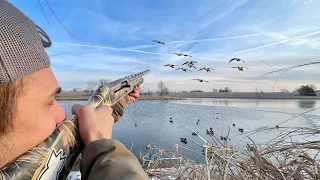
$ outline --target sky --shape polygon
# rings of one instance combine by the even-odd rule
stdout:
[[[287,89],[291,91],[304,84],[314,84],[320,88],[320,64],[301,67],[288,71],[275,83],[281,72],[271,74],[261,77],[265,73],[286,67],[304,63],[320,61],[320,0],[314,0],[163,0],[159,1],[141,0],[96,0],[92,1],[80,0],[61,1],[57,0],[8,0],[22,11],[48,34],[54,44],[46,50],[51,60],[51,66],[61,87],[67,90],[74,88],[86,88],[88,80],[95,80],[106,78],[115,80],[150,68],[151,73],[145,76],[145,81],[142,87],[143,91],[149,90],[153,91],[157,90],[157,82],[162,81],[172,91],[183,91],[200,90],[210,92],[214,88],[219,89],[227,86],[234,91],[243,92],[251,92],[260,91],[269,92]],[[197,61],[196,68],[208,67],[216,69],[210,73],[194,69],[190,72],[177,71],[168,67],[162,67],[166,64],[173,64],[184,67],[180,64],[190,60]],[[193,57],[179,57],[171,54],[175,52],[189,54]],[[246,62],[228,62],[233,58],[241,58]],[[233,66],[244,66],[248,68],[243,71],[239,71]],[[60,25],[55,14],[71,34],[71,35]],[[209,83],[197,82],[195,78],[206,79]],[[166,45],[154,43],[153,40],[162,40]],[[49,4],[55,15],[50,11]]]

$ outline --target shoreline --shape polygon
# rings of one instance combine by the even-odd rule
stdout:
[[[86,101],[90,98],[91,94],[89,95],[83,92],[61,92],[61,93],[57,95],[55,99],[59,101]],[[140,100],[182,100],[186,98],[181,97],[165,96],[161,96],[154,94],[152,95],[140,95],[139,101]]]
[[[187,92],[183,93],[172,93],[167,96],[161,96],[156,94],[148,95],[140,95],[139,101],[140,100],[184,100],[188,98],[200,98],[223,99],[268,99],[272,100],[281,99],[312,100],[320,100],[320,94],[317,94],[317,96],[302,96],[294,95],[290,93],[258,93],[260,94],[255,93],[247,92],[249,93],[243,92],[233,92],[229,93],[221,92],[196,92],[188,93],[190,92]],[[91,95],[92,94],[89,95],[84,92],[76,92],[71,91],[67,92],[62,92],[56,96],[56,100],[63,101],[84,101],[88,100]]]

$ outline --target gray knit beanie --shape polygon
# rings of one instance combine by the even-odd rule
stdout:
[[[0,84],[12,82],[25,76],[50,66],[50,61],[44,47],[49,47],[51,44],[49,37],[25,15],[18,9],[6,0],[0,0]]]

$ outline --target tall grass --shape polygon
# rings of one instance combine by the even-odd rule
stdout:
[[[198,152],[172,142],[164,141],[174,146],[175,151],[164,149],[152,143],[148,153],[144,155],[140,153],[140,157],[146,172],[151,179],[199,179],[236,180],[255,179],[259,180],[272,179],[278,180],[281,179],[285,180],[290,179],[296,180],[305,179],[320,179],[320,160],[319,156],[320,148],[320,130],[316,128],[300,127],[282,127],[278,126],[298,116],[295,116],[280,123],[274,127],[266,127],[242,134],[249,142],[246,147],[238,148],[233,147],[228,141],[231,137],[226,140],[220,140],[215,135],[211,135],[211,140],[205,140],[200,135],[199,138],[203,143],[192,141],[194,143],[202,147],[203,152]],[[271,131],[278,132],[278,135],[266,143],[262,144],[258,144],[251,139],[250,135],[259,132],[269,132]],[[205,163],[198,163],[184,156],[180,150],[182,148],[191,151],[203,157]]]

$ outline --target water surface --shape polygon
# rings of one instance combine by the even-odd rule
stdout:
[[[174,149],[173,145],[162,141],[167,141],[178,144],[201,153],[201,148],[190,140],[193,140],[201,144],[203,143],[198,136],[191,136],[191,130],[183,126],[187,126],[196,131],[209,142],[212,142],[211,138],[204,132],[211,126],[217,137],[229,135],[232,146],[243,147],[249,140],[238,131],[238,128],[243,128],[245,133],[260,127],[268,126],[273,127],[280,123],[301,113],[320,107],[320,100],[290,100],[228,99],[192,98],[192,99],[169,101],[153,101],[141,100],[127,106],[124,115],[120,121],[115,124],[113,134],[113,138],[118,139],[128,148],[138,157],[140,152],[146,153],[145,145],[149,141],[163,148]],[[281,125],[287,127],[294,126],[320,128],[320,110],[315,110],[295,118]],[[270,132],[262,132],[250,135],[253,140],[259,143],[266,142],[280,133],[278,130]],[[85,104],[85,101],[60,101],[60,103],[70,116],[71,105],[75,103]],[[187,150],[183,150],[184,155],[198,161],[202,161],[202,156]],[[185,144],[180,142],[180,137],[187,138],[189,143]],[[168,122],[170,117],[172,117],[173,123]],[[195,124],[199,118],[199,125]],[[235,123],[235,127],[231,126]]]

